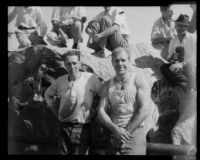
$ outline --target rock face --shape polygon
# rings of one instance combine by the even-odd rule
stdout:
[[[47,144],[51,143],[55,144],[56,143],[58,123],[56,119],[48,109],[47,110],[46,104],[43,98],[45,91],[52,81],[63,74],[67,74],[63,64],[62,57],[63,52],[51,48],[47,46],[37,45],[38,46],[33,46],[20,50],[9,52],[8,57],[8,93],[9,101],[8,110],[9,114],[8,119],[8,134],[11,139],[18,137],[18,141],[22,135],[26,142],[45,143]],[[137,73],[143,73],[147,80],[147,82],[151,87],[157,80],[162,78],[159,68],[165,61],[159,56],[160,50],[156,50],[150,45],[142,43],[138,43],[130,47],[131,59],[133,66],[133,70]],[[95,73],[99,78],[105,81],[111,78],[115,73],[111,63],[111,57],[104,58],[100,58],[90,55],[84,55],[84,52],[81,56],[81,61],[82,65],[81,70]]]

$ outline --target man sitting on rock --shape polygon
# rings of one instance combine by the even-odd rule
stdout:
[[[86,33],[90,36],[88,42],[87,46],[90,48],[95,50],[96,51],[92,54],[96,54],[102,57],[104,57],[104,49],[106,48],[111,51],[118,47],[127,47],[129,44],[129,38],[130,32],[129,28],[127,24],[126,17],[124,11],[120,8],[113,7],[109,6],[104,6],[104,11],[101,12],[92,19],[86,28]]]
[[[40,7],[35,7],[26,6],[22,7],[15,7],[12,12],[8,15],[8,24],[16,17],[17,17],[15,26],[17,27],[16,31],[15,32],[17,39],[20,45],[19,48],[23,48],[32,45],[42,44],[46,44],[43,40],[43,38],[47,31],[47,25],[44,18],[42,13]],[[40,34],[39,36],[37,30],[40,29]]]
[[[173,13],[172,6],[170,5],[168,6],[161,6],[160,9],[162,16],[158,19],[156,21],[153,26],[151,34],[151,38],[152,44],[164,43],[168,43],[169,45],[170,40],[176,35],[176,31],[174,26],[174,22],[172,21],[172,17]]]
[[[53,12],[51,20],[53,27],[52,31],[51,32],[47,34],[47,41],[52,45],[56,45],[60,47],[67,47],[67,44],[68,38],[73,38],[74,42],[72,48],[75,49],[80,49],[79,42],[83,40],[82,39],[81,35],[83,30],[83,25],[86,21],[87,20],[86,15],[86,11],[84,7],[76,7],[72,6],[74,7],[55,7],[53,8]]]

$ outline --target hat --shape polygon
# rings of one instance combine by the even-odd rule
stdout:
[[[185,14],[180,14],[180,15],[175,22],[178,24],[185,25],[190,25],[189,16]]]

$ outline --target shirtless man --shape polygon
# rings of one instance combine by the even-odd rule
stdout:
[[[130,55],[125,48],[119,47],[112,52],[112,64],[116,72],[116,76],[107,81],[103,86],[101,96],[100,102],[98,108],[98,119],[104,126],[110,130],[110,134],[108,137],[108,143],[106,151],[107,154],[138,155],[146,155],[146,128],[145,121],[149,114],[150,108],[149,108],[151,100],[150,97],[150,88],[147,83],[144,79],[142,75],[136,74],[131,71]]]

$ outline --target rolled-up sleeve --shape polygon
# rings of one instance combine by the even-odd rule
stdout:
[[[57,82],[58,81],[53,81],[51,85],[45,92],[44,97],[46,102],[48,106],[52,106],[53,102],[54,104],[54,99],[53,98],[49,98],[55,96],[57,92],[58,87]]]
[[[159,21],[158,19],[153,25],[151,35],[151,40],[153,40],[157,38],[160,38],[161,30],[160,32]]]

